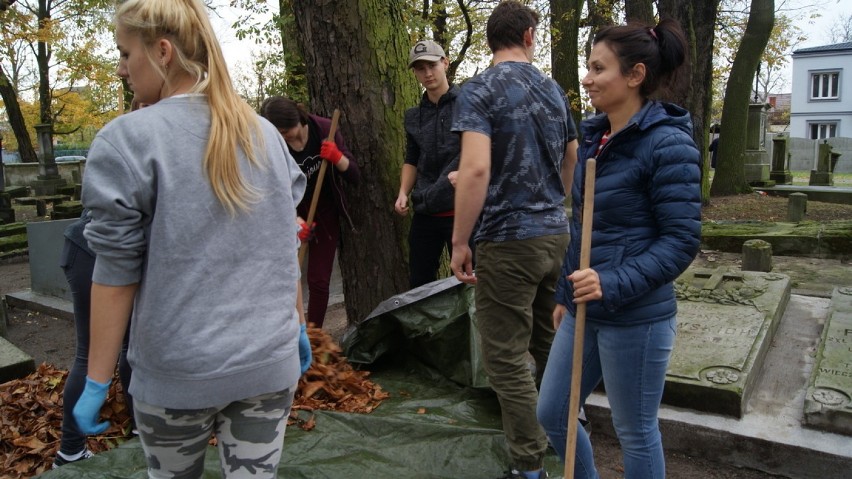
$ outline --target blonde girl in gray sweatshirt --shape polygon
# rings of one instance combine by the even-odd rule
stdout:
[[[296,259],[295,208],[304,193],[305,180],[275,128],[255,114],[233,89],[223,56],[201,0],[128,0],[119,4],[115,18],[120,77],[126,79],[138,100],[151,106],[113,120],[97,136],[90,149],[83,187],[83,202],[93,217],[84,234],[97,259],[93,276],[90,355],[86,388],[73,413],[82,430],[95,434],[108,426],[98,421],[131,309],[133,314],[128,358],[134,370],[129,389],[135,400],[135,418],[148,463],[149,477],[201,477],[207,439],[216,432],[223,477],[276,477],[287,419],[300,373],[300,325],[295,303],[299,271]]]

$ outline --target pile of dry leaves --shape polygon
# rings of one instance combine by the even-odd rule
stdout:
[[[43,473],[50,468],[61,438],[62,394],[67,372],[43,363],[36,372],[22,379],[0,384],[0,475],[2,479],[24,479]],[[354,370],[342,355],[342,351],[329,335],[320,329],[312,328],[309,332],[314,358],[311,368],[301,378],[288,424],[307,430],[315,428],[314,410],[322,409],[358,413],[370,413],[389,395],[368,379],[369,372]],[[102,418],[110,421],[111,426],[104,434],[88,438],[88,448],[95,453],[115,447],[130,435],[131,419],[125,406],[121,384],[117,377],[112,382],[106,404],[102,410]]]

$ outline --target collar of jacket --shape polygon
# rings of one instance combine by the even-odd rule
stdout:
[[[440,97],[438,102],[438,106],[442,106],[442,105],[455,99],[461,89],[457,86],[450,84],[449,90]],[[427,92],[425,92],[422,94],[420,106],[423,107],[435,105],[429,100]]]
[[[668,123],[681,129],[692,136],[692,122],[688,111],[681,107],[670,103],[648,100],[643,106],[628,122],[625,129],[635,124],[639,130],[645,130],[661,123]],[[583,138],[593,138],[598,134],[609,129],[609,121],[606,114],[601,114],[581,122],[581,129]]]

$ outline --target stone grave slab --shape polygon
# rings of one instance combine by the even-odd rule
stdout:
[[[852,287],[835,288],[832,295],[830,312],[823,329],[814,365],[808,385],[804,407],[804,424],[809,427],[852,436]]]
[[[667,373],[663,403],[686,408],[737,417],[742,417],[765,356],[790,297],[790,278],[785,275],[772,273],[729,271],[725,268],[713,269],[689,268],[675,283],[678,301],[678,326],[677,337]]]

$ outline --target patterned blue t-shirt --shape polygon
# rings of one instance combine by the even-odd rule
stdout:
[[[488,135],[491,140],[491,177],[475,241],[508,241],[568,233],[568,220],[564,204],[565,193],[560,174],[567,144],[578,137],[570,114],[567,98],[559,85],[528,62],[503,62],[489,68],[465,83],[456,102],[452,130],[457,132],[472,131]]]

